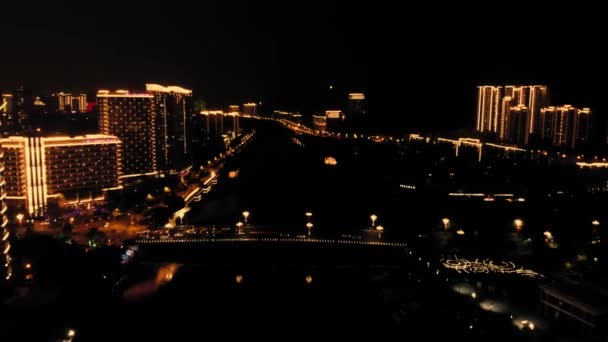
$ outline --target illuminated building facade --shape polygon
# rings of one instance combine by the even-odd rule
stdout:
[[[230,105],[229,108],[229,112],[233,112],[240,113],[240,107],[237,105]]]
[[[505,109],[505,126],[504,133],[505,131],[504,140],[519,145],[524,145],[528,143],[529,134],[527,125],[529,116],[529,108],[524,105],[519,105]]]
[[[192,142],[190,135],[194,133],[191,129],[192,121],[192,91],[178,86],[164,86],[156,84],[146,84],[146,89],[149,94],[153,95],[155,104],[155,111],[154,111],[156,126],[155,137],[156,135],[156,156],[159,169],[167,169],[176,166],[171,162],[177,159],[183,160],[190,152],[189,146]]]
[[[350,93],[348,96],[348,114],[354,116],[362,115],[366,114],[365,103],[365,95],[362,93]]]
[[[588,108],[579,109],[567,104],[568,105],[546,107],[541,109],[540,131],[542,139],[554,146],[558,146],[574,148],[589,141],[589,137],[591,114],[591,110]]]
[[[245,103],[243,106],[243,114],[248,115],[254,116],[257,115],[257,104],[255,103]]]
[[[99,125],[101,134],[117,136],[122,143],[122,177],[129,177],[154,174],[158,171],[156,153],[157,148],[156,141],[156,114],[154,95],[150,94],[136,94],[123,90],[112,92],[105,90],[100,90],[97,94],[97,102],[99,114]]]
[[[508,113],[512,107],[527,107],[526,130],[527,134],[522,143],[526,145],[529,141],[529,134],[540,134],[541,108],[547,106],[548,102],[548,93],[547,86],[541,85],[517,86],[512,85],[500,86],[484,85],[486,86],[478,86],[478,95],[476,125],[476,130],[480,132],[491,133],[495,133],[500,140],[508,140]]]
[[[498,132],[498,118],[500,111],[500,107],[502,96],[503,87],[495,86],[478,86],[478,100],[477,107],[476,130],[480,132]]]
[[[69,93],[60,92],[56,94],[58,107],[58,111],[73,112],[83,112],[87,111],[87,103],[86,94],[77,94],[73,95]]]
[[[313,129],[324,132],[327,130],[327,123],[326,118],[325,116],[321,116],[313,115]]]
[[[2,93],[2,98],[0,104],[0,135],[5,135],[10,133],[15,122],[14,116],[13,105],[13,94]]]
[[[226,113],[220,110],[210,110],[208,111],[201,111],[200,115],[204,117],[203,122],[204,120],[205,129],[208,134],[222,134],[232,132],[236,136],[240,129],[240,116],[238,112],[234,112]]]
[[[18,131],[22,131],[25,127],[29,115],[32,111],[33,107],[33,101],[32,94],[31,90],[27,89],[23,87],[19,87],[14,91],[13,96],[13,104],[14,116],[16,120],[16,126]]]
[[[325,114],[327,130],[332,131],[338,131],[343,128],[343,123],[345,118],[344,113],[340,110],[326,110]]]
[[[104,190],[120,187],[119,178],[121,171],[121,142],[117,137],[105,135],[86,135],[78,137],[13,137],[3,138],[1,142],[4,153],[4,173],[6,184],[6,199],[19,206],[23,206],[28,213],[35,216],[43,214],[50,198],[70,204],[84,203],[104,200]]]
[[[5,169],[3,163],[4,157],[1,143],[0,145],[0,237],[0,250],[2,250],[2,256],[0,259],[0,275],[3,279],[8,280],[12,277],[11,261],[10,248],[11,250],[10,237],[10,231],[8,225],[8,221],[6,216],[7,208],[5,200],[6,200],[6,193],[5,188],[6,182],[4,179],[4,175]]]

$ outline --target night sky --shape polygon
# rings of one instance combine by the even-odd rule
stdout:
[[[335,92],[364,91],[368,95],[370,112],[389,126],[398,122],[403,129],[448,129],[474,126],[476,85],[482,83],[540,83],[549,85],[554,104],[590,106],[603,117],[603,96],[608,57],[604,51],[606,25],[589,15],[598,9],[563,7],[549,10],[512,5],[483,10],[483,15],[473,14],[473,8],[428,5],[409,8],[387,3],[360,4],[330,1],[285,1],[260,4],[246,1],[217,1],[73,2],[57,1],[45,4],[3,4],[2,40],[4,44],[0,54],[0,89],[9,90],[21,84],[39,93],[56,90],[85,91],[91,93],[100,88],[142,89],[146,82],[183,85],[191,88],[212,107],[253,100],[264,101],[268,108],[282,108],[310,112],[324,108],[329,84],[334,85]],[[466,13],[458,16],[456,10]]]

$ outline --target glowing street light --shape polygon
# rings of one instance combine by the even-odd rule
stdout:
[[[22,222],[24,218],[24,214],[23,213],[19,213],[16,215],[16,219],[18,220],[20,228],[21,228]]]
[[[306,275],[305,279],[306,283],[307,284],[311,284],[313,279],[312,280],[312,276],[310,275]]]
[[[75,336],[76,335],[76,331],[73,329],[69,329],[66,334],[67,339],[63,341],[66,341],[71,342]]]
[[[306,225],[306,226],[308,230],[308,236],[311,236],[311,231],[314,225],[312,224],[314,223],[308,222]]]
[[[306,212],[305,215],[307,218],[307,222],[310,222],[310,220],[312,216],[312,212]]]
[[[593,227],[592,231],[595,236],[597,233],[597,229],[599,228],[600,224],[599,220],[596,219],[591,222]]]
[[[449,227],[450,221],[450,219],[448,218],[444,218],[440,221],[442,221],[444,227],[444,231],[445,230],[447,231]]]
[[[521,232],[522,229],[524,224],[523,220],[519,219],[515,219],[513,222],[515,226],[515,228],[517,232]]]
[[[243,226],[244,225],[242,221],[241,223],[240,221],[236,223],[237,230],[237,234],[240,234],[241,229]]]
[[[380,225],[379,224],[376,228],[377,232],[378,230],[378,235],[379,239],[381,239],[383,231],[384,231],[384,227]]]
[[[250,215],[250,212],[248,211],[243,211],[242,214],[244,218],[244,223],[247,224],[247,220]]]
[[[377,221],[378,216],[374,214],[373,213],[370,217],[372,224],[372,228],[374,228],[375,224],[376,219]]]

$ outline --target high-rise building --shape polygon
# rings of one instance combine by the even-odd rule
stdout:
[[[358,116],[366,114],[365,103],[365,95],[362,93],[351,93],[347,96],[349,97],[348,104],[348,115],[353,116]]]
[[[25,129],[27,122],[28,117],[32,111],[34,104],[34,100],[32,97],[32,91],[23,87],[18,87],[13,93],[13,109],[15,112],[15,116],[17,120],[17,129],[21,130]]]
[[[237,105],[230,105],[229,108],[229,112],[233,112],[240,113],[240,107]]]
[[[343,123],[345,118],[344,113],[340,110],[326,110],[325,114],[326,122],[326,126],[329,131],[338,131],[342,129],[343,127]]]
[[[511,107],[523,106],[527,107],[527,115],[526,130],[528,134],[525,138],[524,144],[528,143],[530,134],[540,134],[540,110],[548,104],[548,94],[547,87],[543,85],[517,86],[510,85],[503,86],[478,86],[478,102],[477,109],[476,130],[480,132],[489,132],[496,133],[501,140],[505,140],[507,127],[507,114]]]
[[[588,142],[589,138],[591,115],[591,110],[588,108],[579,109],[567,104],[566,105],[554,107],[554,106],[542,108],[540,126],[541,138],[546,142],[554,146],[558,146],[574,148]]]
[[[243,106],[243,114],[245,115],[249,115],[253,116],[257,115],[257,104],[255,103],[245,103]]]
[[[6,216],[7,208],[5,201],[6,197],[4,174],[5,170],[3,163],[4,158],[4,154],[1,143],[0,146],[0,250],[2,250],[2,256],[0,259],[0,280],[8,280],[12,277],[11,258],[10,249],[11,251],[10,236],[10,230],[8,226],[8,221]]]
[[[478,86],[478,100],[477,109],[476,130],[480,132],[490,132],[499,133],[498,125],[503,88],[499,86]]]
[[[239,118],[240,116],[238,112],[226,113],[220,110],[207,110],[202,112],[201,110],[200,115],[204,117],[204,123],[206,132],[210,134],[222,134],[231,132],[237,135],[240,129],[240,125]]]
[[[327,123],[326,116],[314,115],[313,116],[313,129],[323,132],[327,131]]]
[[[13,130],[13,126],[16,121],[14,117],[13,100],[13,94],[2,93],[2,99],[0,103],[0,136],[9,134]]]
[[[87,111],[87,103],[86,94],[77,94],[73,95],[69,93],[60,92],[56,94],[58,107],[58,111],[73,112],[83,112]]]
[[[104,200],[104,190],[120,187],[119,177],[121,172],[121,142],[117,137],[105,135],[87,135],[78,137],[8,137],[0,140],[4,154],[4,176],[6,184],[6,199],[17,206],[36,216],[43,214],[50,198],[70,204],[84,203]]]
[[[25,88],[21,86],[13,92],[13,108],[14,126],[17,133],[22,133],[24,129],[26,129],[28,119],[31,114],[33,107],[33,102],[32,94],[31,90]]]
[[[513,107],[508,108],[505,112],[506,120],[505,119],[506,133],[504,139],[505,140],[518,145],[524,145],[528,143],[529,134],[527,130],[527,126],[529,114],[529,108],[524,105],[518,105]]]
[[[101,133],[118,137],[122,143],[122,177],[128,177],[152,174],[157,173],[156,144],[156,136],[155,105],[154,96],[150,94],[132,93],[126,90],[119,90],[112,92],[105,90],[100,90],[97,94],[97,103],[99,115],[99,125]]]
[[[579,146],[584,145],[589,143],[591,127],[591,109],[586,107],[587,108],[578,109],[575,122],[575,146]]]
[[[146,84],[146,89],[148,93],[153,95],[155,104],[156,138],[156,152],[159,169],[166,169],[177,166],[171,162],[177,159],[183,160],[191,152],[189,146],[196,137],[190,136],[196,131],[191,126],[195,124],[193,120],[192,97],[192,91],[178,86],[164,86],[156,84]]]

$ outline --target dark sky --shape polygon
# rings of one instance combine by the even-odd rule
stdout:
[[[242,1],[176,1],[117,1],[77,2],[57,1],[44,4],[3,4],[2,40],[4,45],[0,53],[0,89],[10,89],[21,83],[39,93],[53,90],[94,91],[99,88],[142,88],[145,82],[182,85],[194,89],[196,97],[204,98],[212,107],[256,99],[283,108],[309,111],[322,109],[329,84],[333,84],[337,92],[366,91],[371,112],[389,123],[402,122],[404,129],[472,127],[475,110],[475,86],[480,83],[540,83],[549,84],[554,102],[588,106],[601,111],[608,57],[603,50],[606,42],[602,20],[593,19],[594,9],[573,7],[534,9],[513,3],[501,7],[484,9],[478,14],[458,3],[449,8],[438,5],[408,7],[407,3],[397,5],[386,2],[289,1],[258,3]]]

